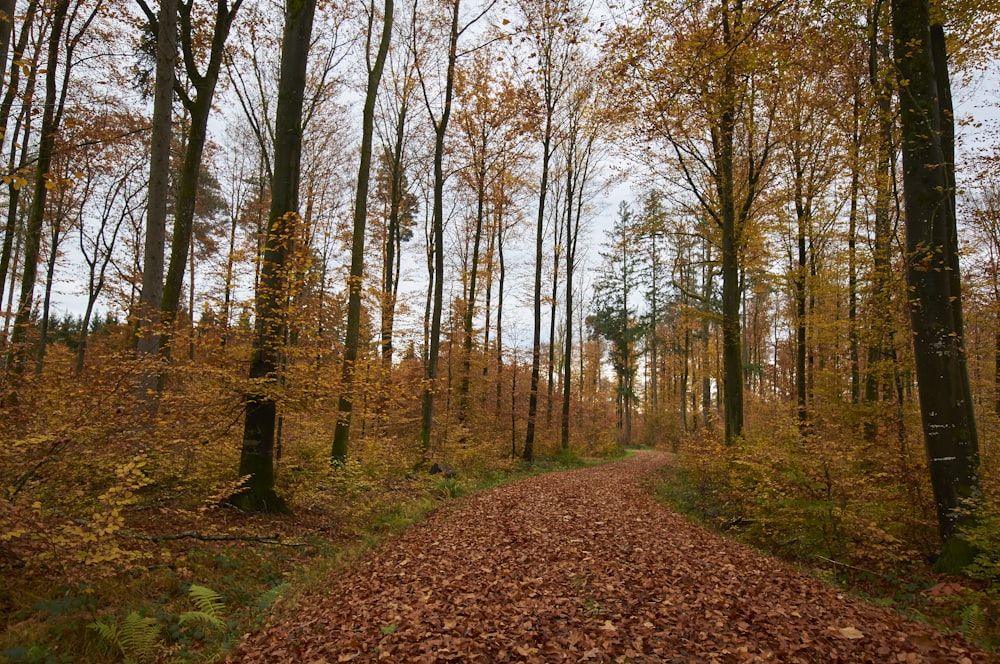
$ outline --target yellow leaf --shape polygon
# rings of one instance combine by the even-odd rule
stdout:
[[[842,638],[851,639],[859,639],[864,638],[864,634],[860,631],[853,627],[845,627],[838,630],[839,633]]]

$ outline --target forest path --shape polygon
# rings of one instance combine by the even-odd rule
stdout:
[[[302,599],[293,616],[250,636],[233,659],[245,662],[564,662],[987,662],[992,658],[928,627],[852,598],[776,560],[714,534],[653,502],[639,484],[670,458],[664,453],[644,452],[610,464],[534,477],[449,503],[399,537],[388,541],[332,583],[329,594]]]

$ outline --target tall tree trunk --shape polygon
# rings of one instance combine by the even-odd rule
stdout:
[[[535,432],[538,402],[538,387],[540,370],[541,338],[541,297],[543,262],[545,205],[547,197],[553,127],[552,112],[546,114],[542,148],[542,170],[539,188],[539,200],[536,227],[535,274],[533,294],[533,318],[532,361],[529,394],[528,415],[524,450],[521,456],[527,461],[533,460]]]
[[[506,268],[504,251],[503,222],[501,213],[497,211],[496,225],[498,268],[498,284],[495,350],[497,363],[496,382],[496,412],[498,419],[502,410],[502,383],[501,378],[503,370],[503,337],[502,337],[504,290],[506,274]],[[516,456],[516,451],[512,451],[512,456]],[[516,435],[512,431],[512,436]]]
[[[26,100],[10,135],[10,156],[7,169],[9,173],[19,172],[26,165],[27,153],[23,146],[29,146],[30,120],[31,116],[29,99],[33,99],[36,79],[38,53],[30,68],[22,99]],[[3,246],[0,252],[0,294],[5,293],[12,249],[17,228],[17,211],[21,188],[19,183],[12,181],[8,186],[8,211],[5,224]],[[22,67],[18,64],[13,64],[4,98],[0,106],[0,127],[8,127],[12,108],[17,95]],[[14,61],[20,60],[27,46],[39,0],[30,0],[21,24],[17,45],[14,51]]]
[[[390,205],[383,274],[383,302],[381,314],[380,339],[382,364],[388,370],[392,366],[394,323],[395,311],[399,281],[399,260],[401,237],[401,205],[404,194],[403,187],[403,153],[408,103],[404,95],[396,122],[395,135],[391,156],[390,195]]]
[[[195,97],[189,96],[183,86],[176,86],[179,96],[191,116],[175,206],[170,258],[162,295],[162,313],[165,325],[164,335],[160,339],[161,347],[168,356],[171,329],[177,314],[191,240],[202,160],[207,137],[207,127],[229,33],[242,0],[235,0],[230,8],[225,0],[216,1],[216,14],[207,68],[204,74],[199,73],[195,55],[195,26],[192,16],[193,0],[180,0],[178,11],[183,58],[188,78],[195,90]],[[191,311],[190,315],[193,321],[195,312]]]
[[[853,108],[853,119],[851,145],[851,172],[848,244],[849,333],[849,348],[851,368],[851,400],[854,405],[860,402],[859,336],[857,316],[858,298],[857,235],[858,206],[860,183],[860,110],[861,106],[860,88],[855,93]]]
[[[35,375],[42,375],[48,342],[49,322],[53,284],[56,265],[59,254],[59,247],[63,239],[62,230],[62,222],[64,221],[63,204],[65,196],[61,194],[59,208],[55,213],[50,223],[49,246],[48,257],[46,263],[46,279],[41,316],[35,367]]]
[[[443,306],[444,248],[443,234],[444,218],[443,198],[444,194],[444,174],[443,163],[445,147],[445,137],[450,116],[453,96],[459,27],[459,14],[460,0],[452,0],[452,11],[444,102],[441,116],[435,124],[433,231],[435,249],[434,262],[435,275],[428,359],[426,365],[421,421],[420,439],[424,450],[430,449],[433,422],[434,402],[439,363],[441,322]]]
[[[903,87],[900,95],[903,167],[903,186],[906,222],[908,294],[923,431],[943,548],[939,566],[948,571],[955,571],[971,561],[972,552],[967,542],[958,536],[960,526],[971,517],[959,511],[964,500],[980,496],[978,442],[962,332],[962,295],[959,283],[953,180],[950,174],[953,137],[941,120],[947,109],[947,73],[944,52],[935,59],[928,0],[892,0],[894,59]]]
[[[142,274],[142,288],[136,314],[137,330],[137,350],[140,355],[150,356],[160,353],[160,327],[163,291],[164,250],[165,244],[167,207],[170,185],[170,152],[172,133],[172,110],[175,66],[177,57],[177,0],[161,0],[157,23],[157,49],[150,156],[148,195]],[[158,381],[157,373],[149,371],[142,374],[137,387],[141,400],[155,407],[155,401],[146,401],[147,395],[156,389]]]
[[[43,110],[40,140],[37,153],[32,202],[28,217],[25,235],[25,250],[20,295],[12,332],[7,367],[13,380],[9,399],[16,404],[16,389],[17,377],[22,373],[27,355],[26,338],[33,302],[45,209],[50,183],[50,171],[55,145],[55,135],[59,128],[62,106],[57,88],[59,57],[62,50],[62,36],[70,0],[59,0],[53,10],[52,25],[49,37],[45,81],[46,95]],[[71,67],[68,61],[64,66]]]
[[[793,280],[796,305],[796,391],[798,418],[800,426],[804,433],[804,425],[808,419],[807,400],[807,299],[807,241],[810,211],[804,192],[804,168],[803,159],[798,150],[798,145],[793,145],[793,180],[797,228],[796,236],[797,244],[797,262],[795,275]]]
[[[874,279],[871,309],[878,313],[873,319],[867,365],[865,388],[865,400],[872,403],[888,396],[888,378],[895,369],[888,366],[894,356],[893,323],[891,316],[887,315],[892,306],[891,286],[892,276],[891,258],[892,244],[892,205],[894,176],[893,155],[893,118],[890,85],[880,63],[879,29],[882,0],[876,0],[869,16],[869,82],[875,92],[877,107],[877,152],[876,157],[874,221],[875,234],[873,251]],[[874,434],[875,424],[870,422],[865,424],[869,437]]]
[[[283,501],[274,493],[274,449],[277,406],[274,392],[278,383],[277,374],[283,347],[285,275],[290,243],[298,221],[298,193],[301,153],[303,104],[307,65],[316,0],[286,0],[277,106],[275,114],[274,163],[271,187],[271,205],[256,297],[256,323],[249,375],[251,387],[244,397],[246,412],[239,470],[240,475],[249,477],[243,491],[232,499],[235,503],[246,511],[283,511],[287,509]]]
[[[718,127],[714,129],[713,143],[717,146],[715,156],[717,177],[716,184],[722,222],[722,279],[723,283],[722,304],[724,418],[726,444],[733,445],[743,434],[743,365],[740,314],[740,248],[743,222],[737,218],[734,196],[734,139],[736,112],[735,88],[736,84],[734,66],[730,59],[724,65],[720,113]],[[725,46],[730,49],[733,39],[728,0],[723,1],[723,37]]]
[[[563,215],[557,213],[555,222],[556,232],[553,253],[552,286],[549,305],[549,336],[547,364],[547,391],[546,414],[546,428],[550,427],[553,407],[556,337],[556,326],[560,261],[563,241],[563,235],[566,231],[562,222]],[[558,207],[558,197],[553,206]]]
[[[563,356],[563,374],[560,440],[560,447],[563,453],[569,453],[571,379],[572,375],[573,303],[573,277],[576,246],[580,218],[576,216],[576,225],[573,224],[576,189],[575,167],[576,139],[575,135],[570,138],[567,154],[566,198],[566,230],[567,236],[565,290],[565,334]]]
[[[338,403],[338,418],[332,446],[332,460],[342,463],[347,459],[354,394],[355,367],[358,360],[360,341],[361,300],[364,272],[364,256],[368,192],[369,188],[375,105],[385,61],[388,53],[392,30],[394,4],[393,0],[385,0],[381,36],[374,65],[369,68],[363,116],[361,151],[353,222],[352,259],[349,286],[348,317],[342,371],[342,390]],[[373,36],[375,16],[375,9],[372,4],[367,37],[369,45]]]
[[[706,239],[703,243],[702,296],[705,309],[702,316],[701,323],[702,355],[701,360],[702,386],[702,419],[704,427],[708,430],[712,425],[712,388],[710,352],[711,322],[711,303],[713,292],[713,285],[715,272],[711,264],[712,258],[711,246]]]
[[[6,72],[11,39],[13,31],[14,14],[16,7],[16,0],[0,0],[0,85],[3,81],[3,77]]]
[[[471,375],[471,359],[473,344],[473,328],[478,280],[479,259],[485,215],[486,179],[487,174],[484,162],[480,167],[477,176],[477,210],[469,276],[468,292],[465,297],[465,309],[463,317],[463,364],[459,387],[459,421],[464,422],[467,416],[468,404],[468,397]]]

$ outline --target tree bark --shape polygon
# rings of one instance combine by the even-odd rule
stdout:
[[[941,82],[947,82],[944,56],[934,63],[928,0],[892,0],[894,58],[901,83],[900,97],[907,262],[908,297],[924,438],[943,548],[939,564],[949,571],[969,561],[972,553],[965,541],[958,537],[960,527],[971,517],[958,511],[964,500],[980,496],[978,442],[962,332],[962,296],[959,281],[951,165],[948,159],[953,152],[949,130],[942,131],[942,95]]]
[[[342,389],[338,404],[338,417],[331,452],[333,461],[343,463],[347,460],[354,393],[355,369],[359,354],[361,311],[361,297],[364,273],[364,258],[368,192],[369,188],[376,99],[390,43],[393,20],[394,0],[385,0],[383,15],[382,32],[374,65],[369,70],[363,116],[361,151],[353,221],[352,258],[349,284],[348,317],[342,371]],[[372,5],[368,34],[369,44],[373,35],[374,9]]]
[[[717,178],[716,182],[722,225],[722,279],[723,283],[722,304],[724,417],[726,443],[731,445],[741,438],[743,429],[743,364],[740,313],[740,249],[743,221],[737,219],[734,194],[734,138],[736,114],[736,84],[734,66],[730,58],[724,65],[718,127],[713,129]],[[732,48],[733,38],[728,0],[723,2],[723,38],[726,48]]]
[[[172,110],[175,66],[177,55],[177,0],[161,0],[157,24],[157,49],[149,172],[148,199],[143,259],[142,288],[136,314],[137,328],[137,352],[149,358],[159,353],[160,342],[159,338],[163,291],[163,280],[167,203],[169,195],[170,165],[170,147],[172,135]],[[148,399],[148,395],[157,388],[158,376],[154,371],[143,371],[137,386],[140,401],[152,405],[156,402]]]
[[[26,345],[27,332],[33,303],[46,202],[50,185],[50,170],[55,148],[55,137],[60,125],[62,106],[57,86],[59,57],[62,50],[62,36],[70,0],[60,0],[53,9],[52,26],[49,36],[45,80],[46,95],[43,110],[40,139],[36,163],[32,202],[28,217],[25,238],[24,263],[19,301],[11,336],[7,367],[13,379],[11,385],[16,388],[10,392],[9,399],[15,404],[17,378],[23,371],[28,352]],[[64,66],[68,69],[71,65],[68,61]]]
[[[176,198],[170,257],[163,291],[161,308],[165,326],[164,334],[160,339],[161,350],[169,357],[173,322],[178,310],[191,241],[202,159],[207,138],[207,126],[220,73],[227,39],[242,0],[235,0],[230,8],[225,0],[216,1],[216,13],[208,64],[204,74],[200,73],[195,59],[194,32],[196,28],[192,20],[193,0],[181,1],[178,7],[183,59],[188,78],[196,92],[192,98],[182,86],[174,86],[191,117]],[[195,312],[190,310],[189,315],[193,321]]]
[[[303,106],[306,72],[316,0],[287,0],[286,5],[275,121],[274,158],[268,226],[256,295],[256,322],[249,376],[251,384],[244,398],[246,411],[239,474],[249,477],[244,489],[231,500],[245,511],[286,511],[286,505],[274,492],[274,451],[277,404],[274,392],[278,384],[278,368],[283,347],[285,274],[290,242],[298,220],[298,191],[301,155]]]
[[[33,97],[37,70],[37,61],[31,66],[23,97],[24,107],[9,135],[14,138],[11,143],[8,171],[13,174],[16,162],[18,172],[26,165],[27,151],[22,147],[29,145],[28,136],[30,129],[30,99]],[[6,292],[7,280],[15,234],[17,234],[17,215],[20,186],[12,182],[8,187],[8,211],[5,224],[3,246],[0,252],[0,294]],[[11,73],[3,100],[0,104],[0,127],[8,127],[11,111],[17,94],[22,67],[14,65],[11,69]],[[39,2],[38,0],[32,0],[26,9],[14,54],[14,60],[20,59],[26,49]],[[18,135],[22,149],[18,148]],[[25,132],[21,136],[22,125]]]
[[[420,440],[425,451],[430,449],[433,423],[434,403],[440,351],[440,335],[443,304],[444,248],[443,237],[444,215],[443,199],[444,195],[444,176],[443,163],[445,147],[445,137],[450,116],[453,96],[459,32],[459,14],[460,0],[452,0],[452,9],[444,102],[441,116],[435,124],[434,182],[432,231],[435,245],[434,264],[435,275],[428,357],[425,369],[425,384],[422,406]]]

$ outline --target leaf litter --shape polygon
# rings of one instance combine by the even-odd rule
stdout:
[[[992,661],[992,657],[961,639],[848,596],[782,562],[714,534],[654,502],[639,485],[670,458],[664,453],[642,452],[615,463],[535,477],[451,502],[400,536],[387,542],[332,583],[327,594],[302,598],[292,612],[244,639],[231,662],[533,662],[942,662],[966,664]]]

